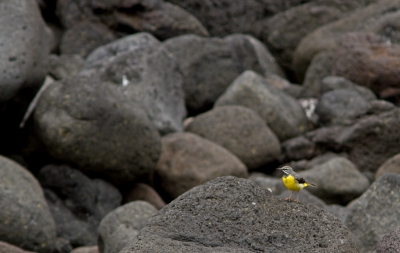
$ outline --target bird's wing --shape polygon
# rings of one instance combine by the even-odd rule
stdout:
[[[302,184],[306,183],[305,179],[298,174],[297,173],[293,173],[293,175],[295,179],[298,183]]]

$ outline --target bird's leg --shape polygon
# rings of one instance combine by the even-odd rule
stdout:
[[[284,201],[290,201],[288,202],[292,201],[291,196],[292,198],[293,191],[291,191],[291,193],[289,197],[284,199],[286,200]]]
[[[299,192],[301,191],[298,191],[297,194],[297,199],[295,201],[296,203],[300,203],[299,198]]]

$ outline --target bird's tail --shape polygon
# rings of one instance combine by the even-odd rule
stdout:
[[[316,185],[311,183],[306,182],[305,185],[306,183],[305,187],[306,186],[316,187]]]

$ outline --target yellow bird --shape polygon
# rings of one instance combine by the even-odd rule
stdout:
[[[299,191],[305,187],[308,186],[316,187],[316,185],[306,182],[305,179],[298,174],[294,172],[294,170],[289,166],[285,166],[277,169],[280,170],[284,173],[282,177],[282,180],[286,188],[291,191],[291,193],[289,197],[284,199],[289,202],[293,200],[298,203],[300,202],[299,199]],[[291,198],[294,191],[297,191],[297,198],[298,199],[294,200]]]

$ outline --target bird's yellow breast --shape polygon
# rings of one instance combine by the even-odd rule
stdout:
[[[282,180],[286,188],[292,191],[299,191],[306,186],[306,185],[298,183],[292,175],[282,176]]]

